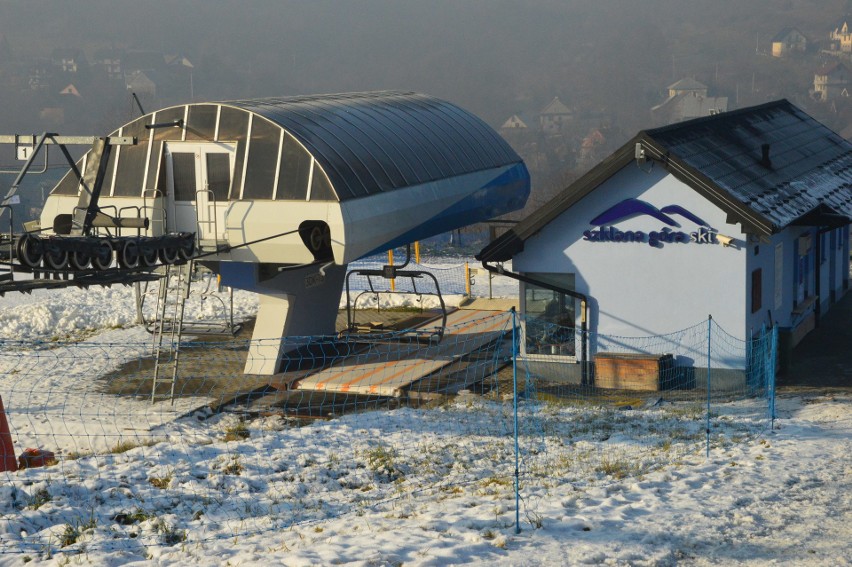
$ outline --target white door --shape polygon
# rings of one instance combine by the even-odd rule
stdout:
[[[235,148],[233,144],[205,142],[167,142],[165,148],[168,188],[169,218],[168,228],[172,231],[196,232],[199,240],[222,240],[224,236],[224,217],[228,204],[228,195],[233,174]]]

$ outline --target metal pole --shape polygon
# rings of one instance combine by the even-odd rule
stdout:
[[[773,326],[771,339],[770,356],[771,363],[770,364],[769,386],[770,392],[770,407],[771,429],[774,430],[774,423],[776,416],[776,368],[778,336],[778,328],[777,324]]]
[[[517,356],[517,329],[516,312],[514,307],[511,308],[512,318],[512,355],[513,377],[513,400],[515,460],[514,481],[516,512],[515,534],[520,534],[519,493],[519,445],[518,410]]]
[[[389,249],[391,250],[388,250],[388,264],[391,266],[395,265],[394,264],[394,256],[393,249]],[[390,281],[390,287],[391,291],[395,291],[395,278],[391,278]]]
[[[136,323],[140,324],[144,323],[144,319],[142,305],[142,295],[141,291],[140,282],[136,281],[134,284],[136,304]]]
[[[709,459],[710,453],[710,422],[711,400],[711,343],[712,315],[708,315],[708,322],[707,347],[707,398],[706,421],[706,458]]]

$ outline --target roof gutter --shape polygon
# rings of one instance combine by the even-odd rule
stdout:
[[[489,265],[486,260],[482,260],[482,267],[491,273],[509,277],[518,281],[534,285],[573,297],[581,301],[581,352],[582,356],[581,363],[581,385],[591,385],[589,373],[589,343],[587,334],[589,301],[587,296],[581,293],[511,271],[505,270],[502,265],[496,266]]]

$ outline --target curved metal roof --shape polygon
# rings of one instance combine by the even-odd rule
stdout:
[[[384,192],[446,178],[518,163],[522,160],[494,130],[474,115],[450,103],[424,94],[387,91],[229,101],[220,103],[255,113],[281,126],[295,137],[319,162],[328,176],[340,201]]]

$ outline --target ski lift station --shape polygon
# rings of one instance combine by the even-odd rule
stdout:
[[[133,138],[137,143],[90,150],[83,159],[81,170],[94,173],[88,186],[84,177],[70,171],[52,191],[42,212],[41,225],[57,232],[78,214],[87,194],[98,189],[98,210],[118,219],[148,219],[144,222],[113,221],[114,226],[132,226],[144,236],[195,233],[195,255],[221,277],[223,285],[260,293],[260,305],[246,371],[256,374],[275,374],[282,352],[260,352],[264,349],[280,349],[281,336],[333,335],[347,265],[357,259],[514,211],[524,206],[530,190],[529,174],[521,159],[500,136],[476,116],[452,104],[427,95],[407,92],[361,93],[186,104],[143,115],[118,129],[112,136]]]

